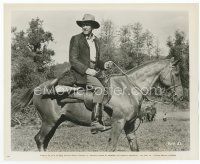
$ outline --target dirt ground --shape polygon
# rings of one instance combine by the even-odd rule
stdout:
[[[167,121],[163,121],[163,116],[166,110],[157,110],[156,120],[152,122],[146,122],[142,123],[136,133],[138,138],[138,142],[140,151],[188,151],[190,147],[190,126],[189,111],[173,110],[168,110],[167,115]],[[90,128],[77,126],[73,127],[69,127],[65,124],[59,127],[56,132],[49,144],[48,151],[57,152],[82,151],[105,151],[109,134],[109,130],[108,132],[100,133],[93,136],[90,132]],[[39,130],[39,125],[34,126],[23,126],[13,127],[11,130],[11,141],[12,151],[38,151],[34,140],[34,136],[36,135]],[[123,133],[120,137],[117,148],[117,151],[130,151],[128,141]]]

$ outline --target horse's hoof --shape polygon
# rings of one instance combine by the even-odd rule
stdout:
[[[97,134],[98,132],[98,130],[92,129],[91,130],[91,134]]]
[[[93,134],[97,134],[99,132],[104,132],[109,130],[113,127],[110,126],[109,127],[105,127],[102,129],[91,129],[91,133]]]
[[[109,126],[108,127],[104,127],[104,129],[98,131],[103,132],[104,132],[109,130],[113,127]]]

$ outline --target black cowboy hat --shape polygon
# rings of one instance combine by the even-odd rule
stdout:
[[[84,14],[82,21],[77,21],[75,22],[79,25],[78,26],[82,27],[83,25],[83,24],[87,23],[91,25],[92,27],[96,29],[100,27],[100,25],[96,20],[95,22],[95,17],[93,15],[89,14]]]

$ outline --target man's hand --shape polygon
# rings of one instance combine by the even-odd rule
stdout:
[[[109,69],[113,66],[113,62],[111,61],[107,61],[106,63],[105,61],[104,67],[105,69]]]
[[[93,76],[95,76],[97,73],[97,71],[93,69],[88,68],[86,71],[86,74]]]

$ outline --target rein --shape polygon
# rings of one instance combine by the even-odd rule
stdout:
[[[151,99],[148,97],[147,96],[138,85],[134,82],[132,81],[134,80],[130,79],[128,75],[114,62],[113,63],[122,74],[125,75],[128,80],[134,88],[142,94],[143,98],[144,98],[148,101],[159,103],[163,103],[167,105],[171,104],[172,102],[167,103],[162,101],[159,101]],[[172,87],[174,90],[175,88],[175,82],[173,78],[173,83],[174,85]],[[158,74],[160,75],[162,71]],[[171,89],[171,87],[169,88]]]
[[[122,74],[126,76],[129,81],[134,87],[137,91],[139,91],[143,96],[145,94],[139,86],[131,80],[125,72],[114,62],[112,63],[117,67],[119,71],[121,71]]]

